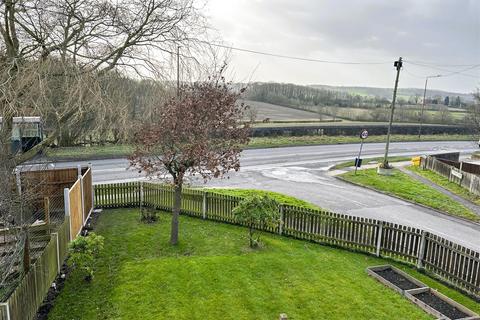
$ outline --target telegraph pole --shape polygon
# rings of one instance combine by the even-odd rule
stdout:
[[[391,108],[389,124],[388,127],[386,144],[385,151],[384,159],[383,163],[385,169],[389,167],[388,160],[388,155],[390,139],[392,123],[393,123],[394,114],[396,99],[398,84],[399,79],[400,71],[402,67],[402,57],[399,57],[399,60],[394,62],[394,66],[397,70],[395,84],[393,94],[392,104]]]

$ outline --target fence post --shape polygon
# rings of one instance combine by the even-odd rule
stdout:
[[[69,192],[69,188],[64,188],[64,200],[65,212],[65,216],[67,216],[70,218],[70,205]],[[72,239],[71,224],[71,219],[69,219],[69,241],[73,240]]]
[[[83,175],[81,173],[81,169],[82,171],[81,165],[77,165],[77,175],[79,176]]]
[[[4,306],[6,309],[6,319],[4,320],[11,320],[9,306],[8,302],[3,302],[5,303],[0,303],[0,306]]]
[[[140,208],[143,208],[144,204],[144,186],[143,181],[140,181]]]
[[[81,207],[82,223],[82,227],[85,223],[85,209],[84,196],[83,179],[82,174],[78,175],[78,179],[80,182],[81,197],[80,202]]]
[[[58,232],[56,232],[51,234],[56,240],[56,247],[57,265],[58,273],[60,273],[61,269],[60,261],[59,246],[59,239]]]
[[[420,269],[423,267],[423,261],[425,253],[426,241],[426,231],[422,230],[421,236],[421,240],[419,244],[417,262],[417,268]]]
[[[203,192],[202,209],[202,218],[205,219],[206,219],[207,209],[207,192],[205,191]]]
[[[279,233],[281,236],[283,232],[284,216],[284,209],[283,205],[281,205],[279,206],[280,214],[280,218],[279,229]]]
[[[26,236],[24,245],[23,258],[23,268],[25,275],[30,269],[30,246],[29,233],[28,226],[26,229],[25,227],[26,233],[25,237]]]
[[[379,257],[380,257],[381,243],[382,239],[383,223],[384,222],[379,222],[378,227],[376,249],[376,256]]]
[[[48,226],[50,223],[50,204],[49,197],[45,197],[44,200],[44,204],[45,218],[45,222]]]
[[[92,207],[92,211],[95,207],[95,192],[93,184],[93,171],[92,164],[90,163],[88,163],[88,167],[90,168],[91,182],[92,186],[91,188],[92,198],[91,203]]]

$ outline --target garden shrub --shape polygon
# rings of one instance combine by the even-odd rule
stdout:
[[[158,221],[158,217],[156,209],[148,208],[143,207],[142,209],[141,207],[141,215],[140,220],[145,223],[153,223],[157,221]]]
[[[68,265],[73,269],[82,272],[86,281],[90,281],[93,277],[95,269],[96,261],[99,254],[103,248],[104,242],[104,238],[92,232],[87,236],[79,236],[69,244],[69,252]]]
[[[278,226],[281,222],[281,218],[279,210],[279,203],[274,199],[265,195],[263,196],[253,195],[255,196],[250,196],[242,200],[236,208],[234,208],[233,213],[237,222],[241,223],[247,226],[249,231],[249,244],[251,248],[257,247],[259,244],[259,236],[255,236],[254,232],[256,228],[267,226],[273,227]]]

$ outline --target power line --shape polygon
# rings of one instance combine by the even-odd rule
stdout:
[[[390,64],[389,60],[385,62],[371,62],[349,61],[341,61],[309,58],[294,56],[254,50],[230,46],[205,41],[201,41],[212,46],[243,52],[261,55],[293,60],[302,61],[321,63],[331,64],[354,65],[377,65]],[[480,67],[480,64],[446,64],[444,65],[427,62],[404,60],[404,62],[417,66],[446,72],[448,73],[441,76],[446,77],[457,74],[478,79],[480,76],[469,74],[463,72]],[[462,70],[454,71],[437,67],[438,66],[463,67],[468,67]],[[407,73],[415,77],[422,78],[426,78],[414,74],[407,71]]]
[[[405,60],[405,62],[410,62],[408,63],[416,64],[424,66],[444,67],[469,67],[473,66],[478,65],[477,63],[471,64],[443,64],[432,62],[421,61],[409,60]]]
[[[273,53],[269,52],[265,52],[247,49],[224,45],[206,42],[208,44],[214,46],[232,50],[250,53],[268,56],[294,60],[322,63],[333,64],[356,65],[374,65],[391,64],[390,60],[389,62],[370,62],[348,61],[339,61],[319,59],[299,57]]]
[[[405,68],[402,70],[404,71],[411,76],[417,78],[425,79],[425,76],[420,76],[411,72],[407,71],[409,70]]]
[[[478,79],[480,76],[473,75],[468,73],[463,72],[467,71],[480,67],[480,64],[472,65],[471,65],[467,68],[461,69],[463,70],[454,71],[442,68],[440,68],[428,65],[416,63],[411,61],[408,62],[412,65],[413,65],[421,67],[428,68],[440,71],[446,72],[448,73],[441,76],[445,77],[457,74],[474,78]]]

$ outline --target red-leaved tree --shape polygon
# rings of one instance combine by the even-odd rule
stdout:
[[[174,245],[178,243],[178,219],[181,207],[182,187],[186,176],[199,175],[206,181],[212,178],[220,177],[232,170],[238,171],[240,167],[239,157],[242,149],[249,141],[250,122],[243,121],[248,106],[236,102],[245,89],[237,90],[224,80],[221,72],[206,81],[188,84],[182,87],[180,97],[171,98],[165,105],[158,106],[152,123],[139,127],[135,135],[134,141],[136,148],[134,153],[130,158],[130,164],[150,177],[170,180],[174,187],[174,204],[171,228],[171,235],[170,242]]]

